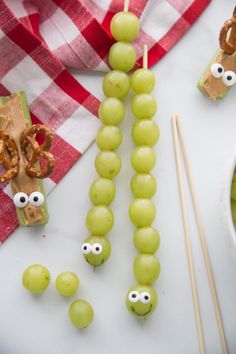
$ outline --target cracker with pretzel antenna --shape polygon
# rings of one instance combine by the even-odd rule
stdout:
[[[25,226],[30,226],[44,224],[48,222],[48,214],[43,183],[42,179],[47,177],[52,173],[54,166],[54,156],[49,152],[52,142],[52,134],[48,127],[41,125],[32,125],[29,111],[24,92],[20,91],[15,93],[10,96],[0,97],[0,164],[1,168],[0,175],[0,183],[10,182],[13,194],[13,201],[15,205],[18,218],[20,225]],[[36,138],[39,133],[44,139],[43,144],[38,144]],[[43,167],[39,164],[43,159]]]
[[[236,83],[236,8],[235,6],[232,18],[226,21],[221,29],[219,37],[220,48],[214,57],[209,64],[206,70],[197,85],[200,90],[201,91],[212,100],[223,99],[228,92],[231,87]]]

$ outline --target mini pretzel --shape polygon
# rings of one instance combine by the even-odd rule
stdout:
[[[16,144],[15,143],[8,133],[2,130],[1,132],[0,130],[0,165],[4,168],[5,172],[3,172],[0,176],[0,182],[3,183],[10,180],[16,175],[18,174],[19,170],[19,156]]]
[[[235,43],[231,43],[227,40],[228,34],[228,33],[230,29],[236,31],[236,18],[234,17],[231,19],[226,21],[223,26],[220,32],[219,40],[221,49],[226,53],[229,54],[233,54],[236,50],[236,41]]]
[[[48,152],[51,146],[52,142],[52,138],[53,134],[46,126],[42,125],[34,125],[30,128],[26,129],[22,132],[20,141],[21,145],[21,149],[27,161],[28,162],[26,166],[25,171],[28,176],[41,179],[48,177],[52,173],[54,166],[55,161],[53,155],[49,152]],[[38,133],[42,133],[45,137],[45,141],[41,145],[37,142],[35,138]],[[41,158],[46,161],[46,165],[44,168],[36,167],[35,165],[39,160]]]

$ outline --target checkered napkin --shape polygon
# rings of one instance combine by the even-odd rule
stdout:
[[[0,0],[0,96],[8,95],[16,90],[24,90],[27,96],[33,123],[42,123],[48,125],[55,133],[52,151],[56,159],[56,166],[52,176],[44,181],[47,193],[51,191],[92,143],[99,125],[97,114],[99,100],[84,88],[70,73],[65,67],[105,71],[109,70],[107,59],[108,51],[113,42],[109,30],[110,21],[114,13],[122,10],[123,0]],[[138,57],[137,66],[141,66],[142,44],[148,44],[149,50],[149,66],[153,64],[163,57],[191,26],[211,0],[130,0],[130,10],[140,17],[142,29],[139,37],[135,41]],[[0,185],[0,242],[4,241],[18,225],[17,219],[9,184]]]

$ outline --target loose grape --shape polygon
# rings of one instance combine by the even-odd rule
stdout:
[[[79,279],[77,275],[75,273],[67,271],[59,274],[56,279],[56,288],[61,295],[66,296],[71,296],[75,294],[79,286]]]
[[[142,285],[138,284],[138,285],[134,286],[131,288],[129,290],[126,297],[126,306],[128,310],[131,314],[136,316],[139,317],[146,317],[153,313],[157,305],[158,300],[157,295],[155,291],[152,287],[146,285]]]
[[[133,73],[131,79],[131,85],[136,94],[147,93],[151,93],[155,85],[155,77],[152,72],[148,69],[140,68]]]
[[[233,221],[236,222],[236,201],[232,199],[231,200],[231,208]]]
[[[236,201],[236,180],[234,179],[233,178],[231,189],[231,198]]]
[[[137,256],[136,256],[134,261],[133,266],[134,275],[137,281],[141,284],[147,285],[151,285],[158,277],[160,273],[160,264],[158,260],[154,255],[146,254],[141,254]]]
[[[131,162],[133,167],[137,172],[144,173],[149,173],[155,165],[156,161],[156,157],[155,153],[150,147],[146,146],[142,146],[134,149],[134,150],[131,157]]]
[[[112,151],[102,151],[102,152],[98,154],[95,160],[95,164],[96,170],[101,177],[108,178],[110,179],[116,176],[119,172],[121,168],[121,160],[118,154]]]
[[[132,177],[131,182],[131,190],[135,197],[140,198],[150,198],[155,194],[156,190],[156,181],[154,177],[150,174],[136,174]]]
[[[160,134],[159,128],[156,124],[156,123],[151,120],[143,119],[139,119],[134,125],[132,131],[132,136],[134,141],[136,145],[140,146],[141,145],[145,145],[152,146],[159,140]]]
[[[110,125],[117,125],[121,123],[123,121],[125,113],[125,110],[123,102],[117,98],[113,97],[108,97],[110,98],[107,98],[100,104],[98,114],[99,114],[99,118],[102,120],[103,124]]]
[[[158,231],[152,227],[146,227],[144,228],[138,228],[134,233],[133,241],[134,245],[136,248],[140,253],[153,254],[158,250],[160,243],[160,237]]]
[[[91,233],[93,235],[97,235],[101,236],[109,232],[111,229],[113,225],[114,221],[113,213],[112,213],[111,209],[105,206],[96,206],[91,209],[90,210],[87,215],[87,221],[86,219],[87,228]]]
[[[113,200],[115,196],[116,191],[115,190],[115,185],[113,181],[109,179],[103,178],[97,178],[93,183],[90,188],[89,194],[91,202],[95,205],[109,205]]]
[[[96,236],[91,236],[86,239],[84,244],[82,245],[82,249],[83,255],[86,261],[91,265],[95,267],[101,265],[106,261],[109,259],[111,251],[111,246],[109,241],[106,237]]]
[[[130,12],[117,12],[113,17],[110,24],[111,30],[112,35],[116,41],[124,41],[131,42],[138,36],[139,32],[139,20],[137,16]]]
[[[111,47],[109,52],[109,56],[108,58],[110,66],[115,70],[120,70],[125,72],[129,72],[134,66],[136,61],[136,52],[134,47],[132,44],[125,42],[115,42]]]
[[[97,134],[96,141],[96,142],[98,146],[101,150],[113,150],[119,147],[122,141],[122,135],[120,130],[118,127],[114,126],[110,125],[112,126],[105,126],[101,128]]]
[[[130,80],[127,74],[121,71],[115,70],[113,70],[106,74],[104,78],[103,84],[103,88],[104,94],[108,97],[124,98],[128,93],[130,89]]]
[[[44,291],[48,287],[50,280],[50,274],[48,270],[45,266],[38,264],[34,264],[25,269],[25,270],[22,276],[22,283],[25,288],[29,291],[35,293],[40,293]]]
[[[134,199],[130,206],[129,211],[129,215],[132,222],[138,227],[143,227],[150,226],[155,218],[156,212],[155,206],[153,202],[151,200],[147,199]]]
[[[78,329],[80,329],[88,327],[93,320],[94,316],[94,312],[92,307],[87,301],[83,300],[75,300],[70,306],[69,311],[69,315],[72,322]]]
[[[143,93],[144,94],[139,94],[134,97],[132,101],[132,111],[135,116],[139,119],[148,119],[152,118],[155,114],[157,110],[157,104],[155,98],[149,94]]]

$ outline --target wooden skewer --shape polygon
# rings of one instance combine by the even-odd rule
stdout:
[[[196,280],[193,260],[191,244],[189,227],[187,219],[187,213],[184,189],[183,177],[180,159],[180,156],[178,142],[178,134],[177,129],[176,119],[175,115],[172,119],[172,125],[173,139],[175,155],[177,171],[180,199],[183,223],[185,242],[189,272],[191,287],[194,310],[197,333],[200,354],[206,354],[205,345],[203,330],[201,318],[199,300],[198,293],[196,284]]]
[[[128,12],[129,8],[129,1],[131,0],[124,0],[124,5],[123,10],[124,12]]]
[[[221,311],[219,301],[215,284],[214,277],[210,260],[209,256],[208,249],[206,242],[205,233],[199,207],[193,182],[193,179],[189,159],[187,153],[181,120],[181,118],[177,116],[176,121],[179,136],[180,144],[184,160],[188,181],[190,188],[193,205],[200,239],[201,245],[209,282],[211,292],[212,300],[214,307],[216,318],[218,328],[220,336],[222,348],[224,354],[228,354],[228,348],[224,330]]]
[[[143,47],[143,67],[144,69],[148,69],[148,46],[145,44]]]

